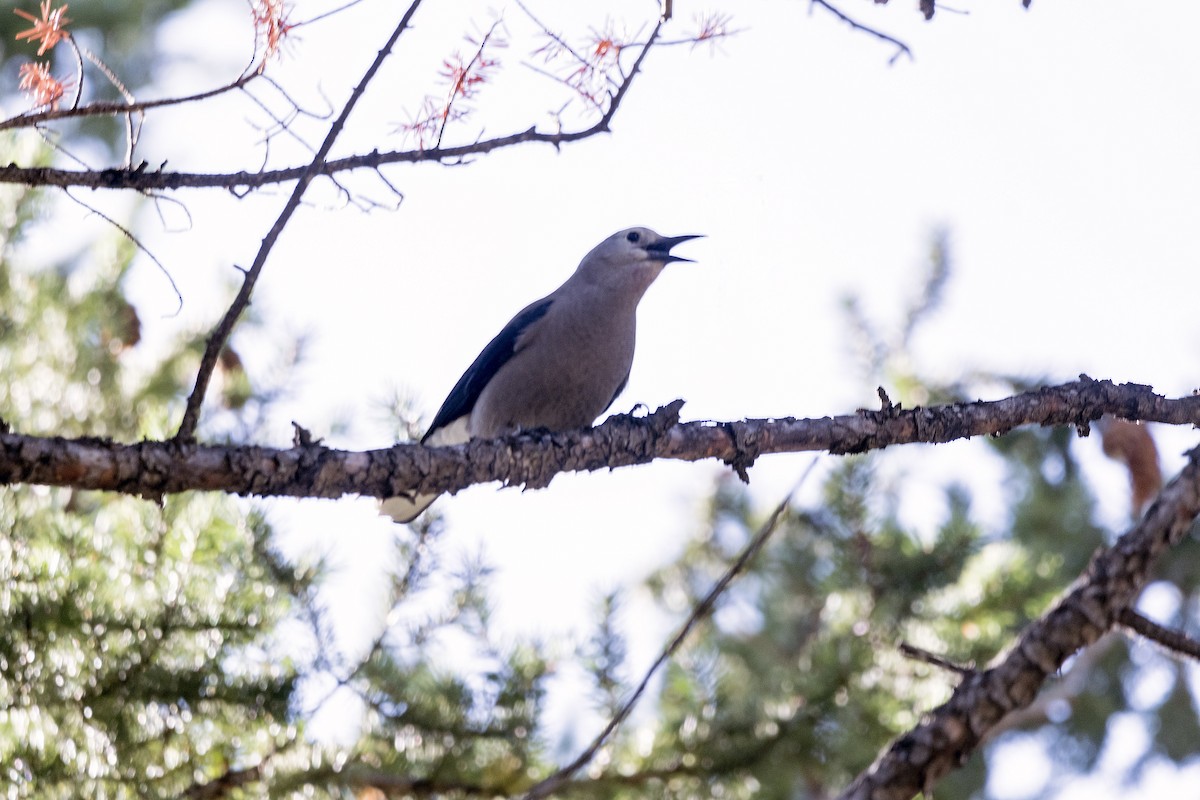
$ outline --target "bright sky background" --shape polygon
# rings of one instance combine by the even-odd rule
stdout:
[[[1070,381],[1078,374],[1151,384],[1169,396],[1191,392],[1200,337],[1195,281],[1200,245],[1200,4],[1184,1],[1137,4],[1080,0],[961,2],[924,24],[911,1],[881,7],[843,0],[841,8],[907,42],[917,57],[888,64],[894,49],[797,0],[678,1],[668,39],[687,34],[697,12],[725,10],[741,33],[715,47],[653,51],[607,136],[562,148],[524,146],[457,167],[394,167],[386,175],[407,197],[397,213],[306,208],[282,235],[254,301],[267,320],[313,334],[313,346],[272,444],[288,444],[292,417],[321,436],[334,416],[354,421],[349,435],[328,437],[331,447],[372,448],[390,444],[377,407],[396,385],[409,389],[429,416],[484,343],[523,305],[555,288],[592,246],[617,229],[643,224],[666,234],[704,233],[678,251],[699,261],[670,267],[641,303],[638,358],[615,412],[685,398],[684,419],[835,415],[878,402],[858,370],[839,302],[856,292],[880,326],[892,325],[917,286],[932,229],[948,227],[954,270],[943,307],[917,340],[918,372],[945,379],[991,370]],[[523,493],[483,485],[442,501],[451,552],[485,551],[496,566],[497,617],[508,631],[550,638],[578,635],[601,589],[631,585],[679,551],[722,467],[665,463],[614,472],[558,477],[548,491]],[[248,264],[287,193],[276,191],[240,202],[220,192],[181,194],[195,222],[188,232],[145,236],[181,288],[186,306],[177,319],[173,295],[151,263],[137,266],[132,288],[150,342],[183,324],[213,324],[236,276],[230,264]],[[348,128],[338,154],[404,146],[392,130],[433,91],[440,62],[504,3],[454,2],[423,8]],[[387,551],[389,523],[375,517],[373,500],[273,502],[272,515],[294,541],[314,544],[340,564],[338,607],[352,629],[377,600],[364,577]],[[385,39],[399,5],[375,1],[305,29],[271,73],[305,103],[320,107],[316,84],[336,109]],[[149,122],[142,157],[178,169],[221,171],[258,166],[249,105],[233,102]],[[246,58],[244,6],[207,2],[166,30],[167,46],[196,58],[162,75],[163,93],[178,94],[234,75]],[[566,98],[519,64],[529,52],[528,23],[512,6],[504,11],[513,46],[500,53],[505,69],[453,142],[524,129]],[[1002,519],[999,474],[975,442],[909,450],[898,458],[916,484],[908,512],[917,520],[935,520],[937,483],[970,474],[983,519]],[[1124,472],[1101,457],[1095,439],[1082,442],[1108,524],[1119,527],[1129,510]],[[814,457],[765,456],[750,474],[763,508],[777,502]],[[534,2],[533,9],[574,42],[606,21],[596,5]],[[605,5],[618,30],[651,23],[654,3],[630,0]],[[1195,434],[1156,429],[1168,473]],[[650,658],[665,630],[659,622],[635,631],[640,657]],[[384,200],[385,194],[366,173],[347,182]],[[303,158],[276,139],[279,164]],[[268,349],[245,345],[252,371]],[[322,10],[300,0],[294,19]],[[306,127],[315,146],[324,129]]]

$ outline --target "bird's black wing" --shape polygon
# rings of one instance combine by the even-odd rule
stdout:
[[[446,398],[422,440],[423,444],[437,430],[471,412],[484,388],[498,372],[514,355],[517,341],[523,332],[532,324],[544,316],[552,303],[552,298],[546,298],[530,305],[517,314],[488,344],[464,373]]]

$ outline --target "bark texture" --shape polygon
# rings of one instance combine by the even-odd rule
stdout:
[[[1156,558],[1187,535],[1200,511],[1200,447],[1190,452],[1187,466],[1166,486],[1138,524],[1111,546],[1098,551],[1084,573],[1048,612],[1024,629],[1014,645],[987,669],[968,674],[945,704],[928,713],[916,727],[899,737],[839,796],[844,800],[910,800],[921,791],[928,794],[938,780],[966,760],[1005,716],[1030,705],[1048,677],[1058,670],[1070,655],[1091,644],[1127,617],[1127,609],[1145,585]]]
[[[826,450],[834,454],[858,453],[898,444],[947,442],[982,435],[1000,435],[1020,425],[1075,425],[1085,434],[1090,423],[1106,413],[1127,419],[1178,424],[1200,424],[1200,396],[1165,399],[1146,386],[1093,380],[1084,376],[1078,381],[1019,394],[1001,400],[960,403],[907,410],[885,401],[882,409],[814,419],[756,419],[731,422],[679,422],[680,399],[647,416],[617,415],[596,428],[562,433],[535,433],[438,449],[411,444],[364,452],[342,451],[311,443],[285,449],[246,445],[202,445],[182,441],[122,443],[96,438],[31,437],[0,428],[0,483],[63,486],[155,497],[190,490],[218,491],[247,496],[337,497],[349,494],[385,497],[406,493],[456,492],[473,484],[497,480],[509,486],[544,487],[560,472],[618,468],[665,458],[691,461],[718,458],[746,477],[745,470],[762,454]]]

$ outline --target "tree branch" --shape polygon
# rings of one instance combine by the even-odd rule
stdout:
[[[282,231],[300,204],[302,196],[313,179],[320,173],[320,169],[350,114],[402,34],[409,25],[422,0],[413,0],[388,39],[351,93],[341,112],[331,125],[328,133],[309,164],[300,175],[290,197],[261,244],[252,266],[245,272],[242,285],[233,302],[208,339],[198,372],[193,390],[188,399],[181,424],[175,438],[180,442],[189,442],[193,440],[205,394],[220,353],[224,348],[238,319],[248,305],[254,287],[269,254]]]
[[[93,170],[69,170],[51,167],[22,167],[15,164],[0,167],[0,182],[45,187],[82,187],[96,189],[167,191],[185,188],[220,188],[239,192],[260,187],[363,169],[377,170],[384,165],[403,163],[457,163],[468,157],[531,142],[549,144],[556,147],[610,132],[610,125],[650,49],[656,45],[663,23],[660,19],[645,43],[641,45],[631,69],[616,88],[603,115],[590,126],[570,131],[542,132],[533,127],[526,130],[458,146],[382,152],[376,151],[325,161],[315,159],[309,164],[278,169],[229,173],[188,173],[147,170],[144,164],[132,168]],[[190,100],[240,87],[239,81],[206,94],[174,101],[166,100],[140,104],[136,108],[146,108]],[[90,105],[75,113],[122,113],[136,107],[123,104],[110,104],[110,109],[97,104],[95,112]],[[5,123],[21,121],[26,123],[70,115],[66,112],[45,112],[41,114],[15,117]]]
[[[693,461],[715,458],[743,470],[762,454],[819,451],[848,455],[913,442],[940,443],[983,435],[1000,435],[1020,425],[1075,425],[1085,432],[1088,424],[1106,413],[1129,419],[1174,424],[1200,424],[1200,395],[1168,399],[1141,385],[1096,381],[1085,376],[1078,381],[1023,393],[1003,399],[904,410],[898,407],[816,419],[764,419],[729,422],[677,422],[684,401],[677,401],[644,418],[618,414],[597,428],[565,432],[537,432],[440,448],[409,444],[365,452],[337,451],[318,444],[281,449],[256,446],[200,445],[178,441],[123,444],[102,439],[25,436],[0,429],[0,484],[32,483],[151,496],[193,490],[219,491],[242,495],[333,498],[351,494],[385,497],[408,492],[455,492],[474,484],[498,480],[509,486],[545,487],[558,472],[600,470],[647,463],[659,458]]]
[[[946,703],[928,713],[916,727],[899,737],[839,797],[845,800],[911,800],[916,793],[928,796],[938,780],[968,757],[1007,715],[1031,705],[1047,677],[1057,672],[1069,657],[1115,627],[1146,582],[1157,556],[1186,536],[1200,510],[1200,447],[1188,453],[1188,463],[1178,476],[1165,487],[1140,522],[1113,545],[1098,552],[1083,575],[1050,611],[1025,628],[1012,648],[986,670],[967,675]]]
[[[309,169],[308,165],[250,172],[222,173],[187,173],[146,170],[143,166],[132,169],[70,170],[48,167],[24,167],[11,164],[0,167],[0,182],[33,186],[69,187],[78,186],[95,189],[162,191],[186,188],[219,188],[240,191],[297,180]],[[433,162],[453,163],[473,155],[483,155],[496,150],[531,142],[549,144],[555,147],[589,138],[607,132],[617,103],[615,99],[604,117],[588,127],[572,131],[542,132],[532,127],[524,131],[453,147],[383,152],[376,151],[326,161],[316,167],[316,176],[328,176],[359,169],[376,169],[387,164]]]
[[[1125,608],[1120,611],[1117,620],[1121,626],[1159,645],[1171,653],[1200,661],[1200,642],[1181,631],[1163,626],[1146,617],[1130,608]]]

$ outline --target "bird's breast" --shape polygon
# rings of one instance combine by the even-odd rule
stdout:
[[[597,313],[591,308],[568,308],[553,308],[520,345],[518,350],[485,387],[471,415],[470,426],[472,436],[490,437],[514,431],[541,428],[565,430],[589,426],[605,410],[628,375],[633,361],[636,332],[635,314],[608,309],[608,313]]]

